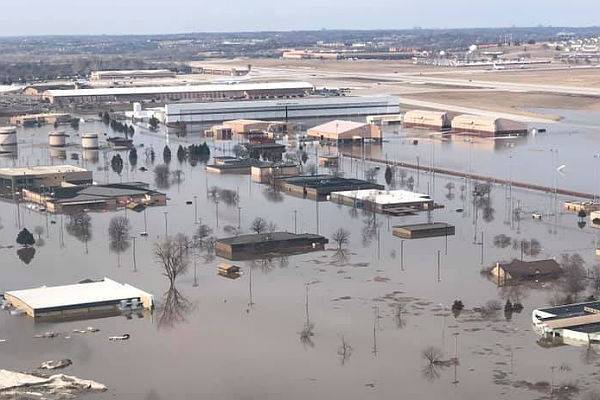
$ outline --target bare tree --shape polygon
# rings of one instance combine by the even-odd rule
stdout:
[[[129,246],[129,238],[130,226],[128,218],[123,216],[114,216],[110,221],[108,229],[111,250],[120,253],[127,249]]]
[[[425,348],[422,352],[422,357],[426,360],[428,364],[433,365],[437,364],[441,362],[442,362],[443,356],[442,350],[438,348],[433,346],[430,346]]]
[[[264,218],[260,217],[256,217],[253,221],[250,226],[250,230],[258,234],[262,233],[266,230],[268,226],[267,222]]]
[[[560,263],[563,270],[562,285],[563,291],[572,296],[576,299],[579,293],[585,290],[587,286],[587,274],[585,268],[583,267],[584,261],[579,254],[568,255],[564,253],[561,257]]]
[[[169,176],[170,178],[170,171],[168,165],[164,164],[159,164],[154,169],[154,174],[155,184],[158,188],[163,189],[168,189],[170,185]]]
[[[189,261],[184,249],[181,245],[171,238],[166,239],[155,243],[154,246],[153,251],[156,262],[163,268],[163,275],[169,279],[171,287],[174,287],[177,276],[184,274],[187,270],[189,265]]]
[[[185,297],[178,290],[173,284],[165,294],[162,302],[159,306],[160,316],[158,322],[159,328],[171,328],[179,323],[185,322],[187,318],[187,314],[193,309],[193,304]]]
[[[194,234],[193,238],[195,247],[202,248],[203,248],[206,240],[212,233],[212,229],[207,225],[206,224],[203,224],[199,225]]]
[[[34,233],[37,235],[38,241],[41,239],[41,236],[44,232],[45,231],[43,227],[39,225],[38,225],[34,227]]]
[[[336,243],[338,251],[339,250],[340,250],[349,243],[350,236],[350,232],[347,230],[343,228],[338,228],[332,235],[332,240]]]
[[[352,353],[353,349],[351,345],[347,342],[346,343],[345,339],[343,335],[341,338],[341,343],[338,349],[337,353],[339,357],[340,361],[340,362],[343,366],[349,359]]]

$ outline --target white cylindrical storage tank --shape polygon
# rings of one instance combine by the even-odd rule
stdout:
[[[135,115],[139,114],[142,110],[142,108],[141,103],[137,102],[133,103],[133,109],[134,115]]]
[[[65,147],[66,145],[66,139],[68,135],[61,131],[53,131],[48,134],[48,142],[50,147]]]
[[[11,126],[7,127],[0,127],[0,146],[13,146],[17,145],[16,128]]]
[[[98,149],[99,147],[98,135],[95,133],[86,133],[81,135],[81,145],[83,149]]]

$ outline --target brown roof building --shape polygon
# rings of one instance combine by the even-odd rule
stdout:
[[[549,259],[532,261],[523,261],[515,259],[509,263],[498,263],[492,268],[491,273],[495,278],[499,286],[510,283],[508,282],[522,281],[526,280],[531,281],[549,280],[557,278],[563,273],[562,269],[558,263],[553,259]]]

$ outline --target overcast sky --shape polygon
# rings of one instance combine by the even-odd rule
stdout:
[[[0,0],[0,35],[87,34],[131,34],[225,31],[286,30],[313,29],[360,29],[411,28],[416,26],[436,28],[534,26],[539,24],[559,26],[587,26],[600,25],[599,0],[359,0],[223,0],[219,1],[189,0]]]

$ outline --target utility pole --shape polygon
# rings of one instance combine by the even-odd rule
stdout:
[[[195,195],[193,196],[194,200],[194,223],[197,224],[198,224],[197,207],[197,195]]]
[[[242,229],[241,228],[241,213],[242,207],[239,207],[238,205],[238,230]]]
[[[133,247],[132,246],[133,258],[133,272],[137,272],[136,253],[136,237],[132,237],[132,241]]]
[[[164,211],[166,212],[163,212],[164,216],[165,226],[165,239],[169,238],[168,237],[168,216],[167,218],[168,212]]]
[[[401,260],[401,270],[404,271],[404,240],[401,240],[401,256],[400,254]]]
[[[297,210],[294,210],[294,233],[297,234]]]

